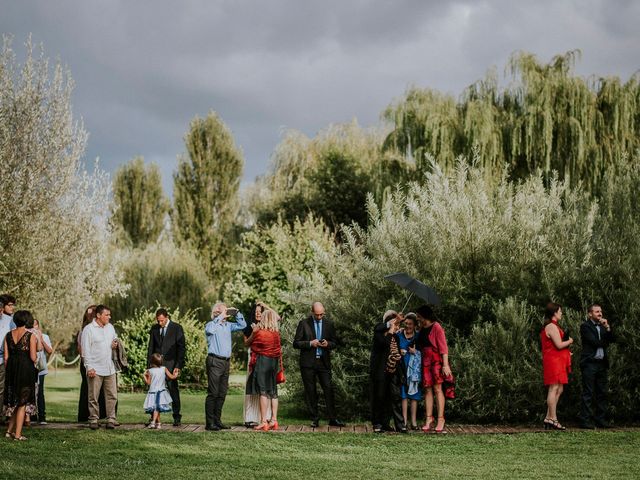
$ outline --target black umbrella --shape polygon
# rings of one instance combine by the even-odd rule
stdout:
[[[401,287],[411,292],[411,294],[403,309],[405,308],[411,298],[414,294],[429,304],[438,305],[442,302],[434,289],[417,280],[405,273],[396,273],[385,276],[384,278],[395,283]]]

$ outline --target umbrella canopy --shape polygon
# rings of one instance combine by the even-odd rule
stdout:
[[[417,280],[405,273],[396,273],[385,276],[384,278],[393,282],[425,301],[428,304],[438,305],[442,302],[434,289]]]

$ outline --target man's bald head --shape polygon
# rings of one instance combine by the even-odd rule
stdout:
[[[324,316],[325,312],[324,305],[320,302],[313,302],[311,310],[313,315],[316,319],[320,319]]]

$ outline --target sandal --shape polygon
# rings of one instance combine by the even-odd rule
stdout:
[[[15,434],[11,432],[6,432],[5,435],[6,438],[11,439],[15,438]]]
[[[18,436],[20,437],[16,437],[14,436],[13,440],[16,441],[26,441],[27,439],[28,438],[22,435]]]
[[[427,432],[431,430],[434,426],[434,416],[427,416],[425,425],[422,427],[422,431],[425,432]]]
[[[259,431],[268,431],[270,427],[268,422],[264,422],[259,425],[255,427],[254,426],[254,430]]]

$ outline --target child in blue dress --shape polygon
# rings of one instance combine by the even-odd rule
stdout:
[[[178,374],[167,370],[162,364],[162,356],[155,352],[151,357],[151,367],[144,374],[145,383],[150,387],[144,405],[144,409],[147,414],[152,414],[152,420],[148,427],[151,429],[161,429],[160,414],[163,412],[168,412],[172,410],[171,404],[172,400],[170,395],[166,388],[166,377],[174,381],[178,376]]]

